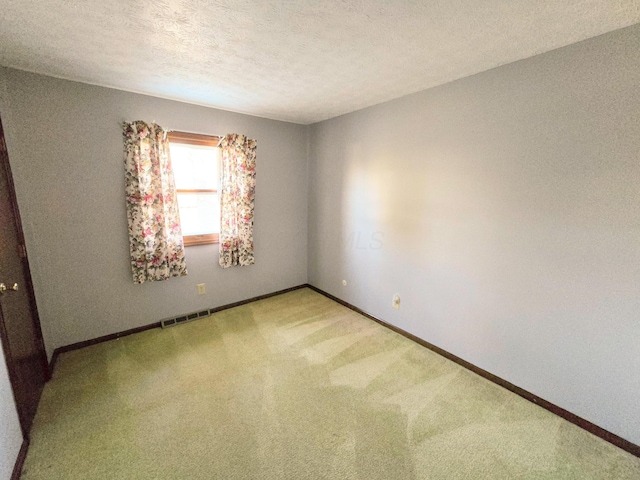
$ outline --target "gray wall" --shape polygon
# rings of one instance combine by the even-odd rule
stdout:
[[[640,443],[640,173],[640,26],[635,26],[312,126],[310,134],[309,259],[310,283],[633,442]],[[400,311],[391,308],[391,299],[398,292],[402,300]]]
[[[307,140],[304,126],[264,119],[1,68],[0,77],[6,80],[8,100],[0,114],[3,120],[45,341],[49,355],[57,347],[155,322],[168,316],[221,305],[305,283],[307,279]],[[223,270],[218,264],[217,245],[187,247],[189,276],[135,286],[131,279],[124,193],[123,146],[120,121],[139,119],[156,122],[166,128],[207,134],[243,133],[257,140],[257,180],[254,236],[256,265]],[[206,283],[207,295],[196,296],[196,283]]]

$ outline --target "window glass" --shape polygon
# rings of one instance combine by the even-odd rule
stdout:
[[[211,189],[216,190],[218,181],[218,148],[212,147],[193,145],[174,143],[170,143],[170,148],[172,164],[174,172],[174,177],[177,189]]]
[[[217,243],[220,226],[220,212],[218,191],[219,148],[212,146],[206,146],[170,140],[170,151],[178,202],[182,233],[186,246]],[[198,136],[194,134],[188,134],[187,142]]]
[[[181,225],[183,236],[196,235],[219,232],[219,209],[218,196],[217,192],[213,193],[206,192],[202,193],[184,193],[178,192],[178,199]]]

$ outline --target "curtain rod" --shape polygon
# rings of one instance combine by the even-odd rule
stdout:
[[[169,129],[162,127],[166,132],[176,132],[180,133],[196,135],[210,137],[216,137],[220,139],[224,138],[227,134],[220,134],[202,133],[183,131],[184,130]],[[149,123],[143,120],[128,121],[124,121],[118,122],[119,127],[123,127],[127,124],[131,124],[139,122],[145,123],[148,126],[152,124],[158,125],[154,120]]]

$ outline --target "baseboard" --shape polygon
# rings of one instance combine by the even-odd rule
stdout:
[[[58,356],[63,353],[79,349],[100,343],[116,339],[144,331],[151,329],[160,327],[160,321],[153,323],[111,334],[95,338],[60,347],[56,348],[53,353],[50,363],[50,372],[53,373]]]
[[[11,480],[19,480],[21,475],[23,466],[25,461],[28,450],[29,444],[29,440],[26,438],[24,438],[20,450],[17,457],[11,477],[10,476]]]
[[[540,406],[574,424],[612,444],[640,458],[640,446],[635,444],[584,419],[546,400],[511,383],[456,356],[420,338],[382,320],[312,285],[306,285],[311,289],[324,296],[368,318],[417,343],[442,356],[479,375],[535,404]]]
[[[310,284],[302,284],[297,286],[296,286],[274,292],[254,297],[244,300],[229,304],[224,305],[219,307],[211,308],[211,313],[215,313],[224,310],[251,303],[286,293],[301,289],[310,287]]]
[[[640,446],[604,429],[581,417],[511,383],[501,378],[402,329],[386,322],[349,303],[338,298],[310,284],[302,284],[300,285],[210,309],[214,313],[304,288],[309,288],[326,297],[370,319],[450,360],[537,405],[557,415],[612,444],[640,458]],[[160,321],[150,324],[61,347],[55,349],[50,364],[50,371],[53,372],[57,358],[62,353],[82,348],[99,343],[119,338],[151,329],[160,327]],[[23,445],[18,460],[21,460],[20,469],[29,443],[25,440],[27,446]]]
[[[111,334],[91,339],[56,348],[53,353],[49,366],[49,372],[53,373],[58,356],[63,353],[79,349],[100,343],[120,338],[151,329],[160,327],[162,322],[158,321],[153,323]],[[214,313],[268,298],[286,293],[303,288],[309,287],[308,283],[296,286],[274,292],[254,297],[248,299],[217,307],[211,308],[209,313]]]

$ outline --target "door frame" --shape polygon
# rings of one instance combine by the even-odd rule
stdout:
[[[31,319],[34,325],[35,336],[33,339],[36,346],[45,382],[51,379],[51,373],[47,358],[35,296],[22,226],[8,154],[1,118],[0,119],[0,168],[7,179],[8,194],[10,199],[19,245],[19,251],[15,253],[20,256],[26,282],[24,286],[28,293]],[[0,308],[0,335],[9,377],[14,393],[14,402],[16,397],[15,390],[23,386],[22,380],[18,374],[18,370],[16,366],[17,360],[13,357],[9,343],[4,317]],[[26,427],[28,423],[22,406],[15,402],[24,439],[29,439],[29,432]]]

